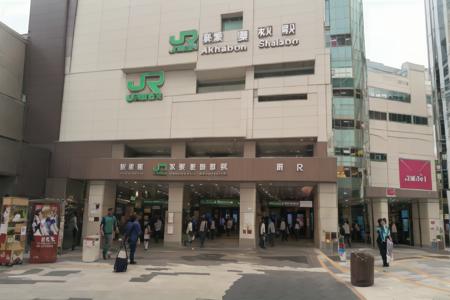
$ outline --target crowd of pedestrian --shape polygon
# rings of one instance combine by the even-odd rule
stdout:
[[[306,234],[306,230],[304,222],[302,218],[297,218],[291,225],[283,218],[281,218],[277,225],[276,222],[273,218],[269,217],[264,217],[260,219],[259,228],[259,245],[262,249],[266,249],[266,245],[275,246],[275,241],[278,237],[282,243],[287,242],[290,237],[298,241]]]

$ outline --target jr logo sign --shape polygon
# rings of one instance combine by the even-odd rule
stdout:
[[[178,40],[175,36],[171,36],[169,40],[170,43],[173,48],[168,52],[171,54],[189,52],[197,51],[198,49],[198,43],[199,35],[197,30],[189,30],[185,31],[181,31]]]
[[[165,76],[163,71],[159,71],[157,72],[148,72],[142,73],[140,77],[140,81],[138,85],[135,85],[133,81],[128,81],[128,90],[132,93],[126,96],[126,100],[130,103],[136,101],[148,101],[163,100],[163,95],[160,89],[164,84],[165,80]],[[144,90],[147,85],[151,93],[143,94],[136,94]]]
[[[153,171],[154,175],[161,176],[165,176],[167,175],[168,167],[167,163],[158,163],[153,169]]]

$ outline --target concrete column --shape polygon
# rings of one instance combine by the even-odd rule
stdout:
[[[239,240],[239,248],[250,248],[252,249],[256,247],[258,236],[258,226],[259,222],[256,217],[257,203],[257,197],[256,184],[252,183],[240,183],[240,217]]]
[[[112,147],[112,158],[125,158],[126,148],[125,144],[113,144]]]
[[[370,234],[372,242],[372,245],[375,246],[375,242],[377,237],[376,234],[376,230],[378,226],[378,219],[381,218],[385,218],[389,223],[389,211],[388,200],[385,198],[378,198],[376,199],[370,199],[368,203],[368,208],[370,228]]]
[[[256,156],[256,142],[254,141],[245,141],[244,144],[244,158],[255,158]]]
[[[178,142],[173,142],[171,146],[171,158],[179,159],[184,158],[186,158],[186,142],[182,141],[176,141]]]
[[[88,187],[88,196],[85,205],[83,220],[83,237],[87,235],[94,235],[99,234],[100,224],[102,216],[106,215],[108,208],[115,208],[116,196],[116,183],[109,181],[90,181]]]
[[[169,190],[168,209],[167,214],[165,220],[165,225],[164,246],[174,246],[178,247],[182,246],[183,226],[182,222],[183,216],[184,190],[184,183],[169,183]],[[169,215],[173,215],[173,223],[169,223]]]
[[[315,219],[314,238],[316,247],[322,248],[325,241],[325,236],[326,232],[338,232],[338,208],[337,191],[337,187],[336,183],[319,183],[316,189],[314,205],[315,213]]]
[[[438,199],[422,199],[418,200],[413,200],[412,205],[413,236],[414,242],[414,246],[431,247],[433,239],[436,239],[436,236],[442,234],[440,233],[441,227],[443,231],[442,219],[440,217],[440,208]]]

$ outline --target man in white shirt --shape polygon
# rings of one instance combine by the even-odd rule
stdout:
[[[281,240],[283,241],[287,241],[288,239],[287,234],[287,230],[286,223],[284,219],[282,219],[280,225]]]
[[[264,218],[261,218],[260,229],[260,247],[263,249],[267,248],[265,246],[266,231],[266,228],[264,220]]]
[[[272,248],[273,246],[274,248],[274,238],[276,233],[275,226],[275,225],[272,219],[271,218],[269,219],[268,232],[269,242]]]
[[[155,233],[154,232],[155,242],[157,243],[159,242],[159,238],[161,238],[161,235],[162,223],[161,219],[158,217],[156,222],[154,223]]]
[[[345,243],[347,243],[349,248],[351,248],[351,232],[350,227],[348,221],[347,219],[343,225],[344,235],[344,239]]]

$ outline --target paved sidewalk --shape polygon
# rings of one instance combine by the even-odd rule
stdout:
[[[450,299],[450,253],[446,251],[437,253],[431,251],[405,247],[405,248],[394,248],[394,259],[389,268],[383,268],[381,258],[377,249],[367,248],[353,248],[348,251],[347,256],[348,258],[346,262],[335,261],[334,257],[330,258],[323,254],[318,257],[322,263],[336,278],[345,284],[351,285],[350,270],[350,254],[354,251],[360,251],[372,254],[375,258],[375,283],[373,287],[355,288],[358,293],[367,299]]]

